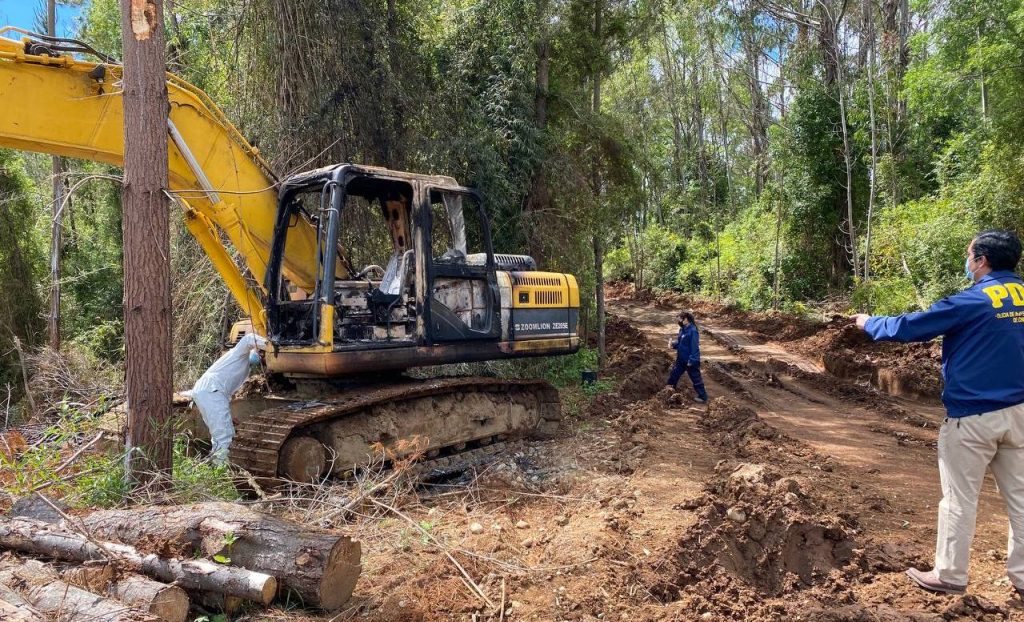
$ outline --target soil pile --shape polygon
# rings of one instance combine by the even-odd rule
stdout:
[[[737,456],[748,456],[769,448],[768,445],[776,445],[787,438],[778,429],[762,420],[754,410],[726,397],[718,397],[710,402],[706,414],[699,420],[698,425],[707,430],[709,441],[715,446]]]
[[[674,572],[662,574],[662,581],[655,581],[654,592],[662,601],[685,600],[697,611],[712,611],[727,615],[723,608],[731,606],[728,599],[708,597],[723,590],[741,595],[779,596],[814,586],[826,586],[831,592],[846,588],[846,577],[857,572],[857,544],[854,539],[855,521],[831,514],[795,479],[765,465],[742,463],[737,465],[720,464],[719,475],[707,484],[703,496],[681,506],[697,512],[699,520],[683,534],[667,560]]]

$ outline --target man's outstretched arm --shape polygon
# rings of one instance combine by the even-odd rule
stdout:
[[[928,341],[957,327],[963,322],[964,308],[954,296],[939,300],[926,311],[909,313],[898,316],[870,316],[866,314],[856,314],[850,318],[875,341],[897,341],[901,342]]]

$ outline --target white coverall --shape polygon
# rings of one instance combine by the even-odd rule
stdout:
[[[236,345],[222,355],[198,380],[189,394],[200,411],[204,422],[210,433],[212,445],[211,457],[214,463],[219,465],[226,464],[228,457],[228,450],[234,435],[234,429],[230,409],[230,397],[241,387],[248,375],[250,364],[250,353],[257,348],[265,348],[267,341],[263,337],[250,333],[241,338]]]

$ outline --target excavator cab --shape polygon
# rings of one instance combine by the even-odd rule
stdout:
[[[390,349],[420,349],[413,352],[374,357],[373,367],[394,368],[394,359],[405,356],[410,364],[440,362],[443,344],[466,344],[459,351],[500,357],[498,343],[502,335],[501,296],[487,218],[479,194],[446,177],[418,175],[352,165],[341,165],[296,176],[282,184],[273,244],[266,277],[268,337],[278,350],[343,355]],[[317,280],[311,289],[298,288],[284,276],[287,266],[284,250],[289,233],[303,219],[316,230]],[[337,361],[365,361],[365,357],[330,356],[323,359]]]

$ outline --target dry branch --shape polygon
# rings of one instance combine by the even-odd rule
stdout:
[[[456,558],[452,555],[450,551],[439,542],[431,533],[427,531],[418,523],[396,508],[392,506],[371,498],[371,502],[401,518],[416,529],[439,549],[460,572],[461,578],[468,588],[486,604],[491,610],[495,610],[495,605],[486,595],[478,584],[472,578],[468,572]]]

